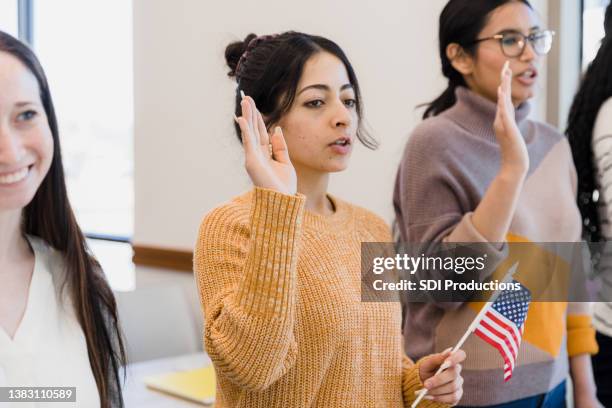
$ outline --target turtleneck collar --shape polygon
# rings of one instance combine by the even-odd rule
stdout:
[[[474,92],[463,86],[458,86],[455,91],[457,102],[448,110],[441,114],[447,116],[452,120],[459,124],[471,133],[478,136],[489,139],[496,140],[493,128],[493,123],[495,119],[497,104]],[[525,102],[515,109],[515,116],[518,126],[522,128],[523,123],[525,122],[530,111],[530,104]]]

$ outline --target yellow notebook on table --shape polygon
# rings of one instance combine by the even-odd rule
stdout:
[[[198,369],[151,376],[144,378],[144,382],[147,387],[161,392],[197,403],[205,405],[213,405],[215,398],[216,381],[214,369],[211,364],[210,366]]]

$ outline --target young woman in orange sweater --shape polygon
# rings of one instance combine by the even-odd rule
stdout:
[[[226,58],[236,82],[236,129],[244,147],[246,168],[255,189],[210,212],[202,222],[195,253],[195,271],[205,320],[204,343],[218,374],[217,407],[408,407],[422,387],[429,389],[429,397],[421,406],[456,404],[462,395],[461,361],[466,357],[464,351],[437,353],[414,363],[402,352],[401,313],[398,302],[362,302],[361,295],[360,245],[363,241],[392,242],[388,226],[376,215],[326,193],[330,174],[346,169],[356,139],[372,149],[377,143],[361,130],[361,103],[357,79],[349,61],[337,44],[325,38],[294,32],[260,38],[252,35],[227,47]],[[438,375],[433,374],[445,361],[448,367]]]

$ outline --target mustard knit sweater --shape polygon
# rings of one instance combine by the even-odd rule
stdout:
[[[415,397],[415,392],[423,387],[418,374],[418,367],[402,351],[400,304],[395,302],[361,302],[360,246],[362,241],[391,242],[387,225],[372,213],[332,197],[336,212],[330,216],[322,216],[305,210],[305,197],[284,195],[270,190],[257,188],[208,213],[202,222],[194,256],[195,275],[205,320],[204,345],[214,365],[217,376],[216,407],[304,408],[309,407],[408,407]],[[419,406],[445,406],[425,400]]]

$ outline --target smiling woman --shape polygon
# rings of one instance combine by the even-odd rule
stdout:
[[[75,387],[81,406],[106,408],[122,406],[118,367],[124,361],[124,352],[118,326],[115,300],[97,262],[90,254],[67,197],[57,123],[52,100],[45,75],[39,61],[30,49],[10,35],[0,32],[0,282],[0,387]]]
[[[226,56],[231,76],[237,79],[235,121],[244,150],[246,168],[255,189],[209,212],[202,222],[194,256],[194,270],[204,313],[204,344],[217,372],[217,407],[265,406],[269,407],[410,406],[416,391],[426,386],[432,398],[421,406],[438,406],[442,403],[455,404],[461,396],[460,362],[466,357],[462,351],[437,353],[414,363],[401,352],[401,310],[398,302],[361,303],[361,241],[390,241],[389,228],[378,216],[326,193],[330,174],[346,169],[356,139],[373,148],[376,143],[361,129],[362,111],[358,80],[345,54],[336,43],[322,37],[289,31],[279,35],[259,37],[252,35],[227,47]],[[447,360],[447,368],[438,375],[433,374]]]

